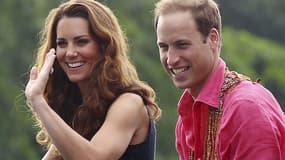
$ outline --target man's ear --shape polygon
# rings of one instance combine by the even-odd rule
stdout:
[[[219,49],[220,45],[220,35],[217,29],[216,28],[212,28],[209,33],[208,36],[208,40],[210,44],[211,49],[212,49],[214,50]]]

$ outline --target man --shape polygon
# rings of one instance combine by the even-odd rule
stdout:
[[[173,81],[176,87],[185,90],[178,104],[179,117],[176,126],[176,147],[181,160],[198,159],[243,160],[278,160],[285,159],[285,118],[280,106],[271,93],[257,82],[253,82],[247,77],[227,69],[225,62],[220,58],[221,38],[221,17],[217,4],[212,0],[161,0],[156,4],[155,13],[155,27],[157,35],[157,43],[159,50],[161,63]]]

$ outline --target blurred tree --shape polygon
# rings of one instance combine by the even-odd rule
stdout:
[[[39,18],[43,22],[43,17],[38,17],[39,15],[43,15],[42,10],[45,6],[48,10],[48,4],[44,1],[28,0],[19,0],[15,1],[7,0],[1,0],[0,11],[0,56],[5,57],[1,59],[0,68],[0,113],[3,113],[0,119],[1,136],[0,141],[0,159],[7,160],[16,160],[20,159],[27,160],[39,159],[41,151],[38,145],[35,145],[35,141],[34,136],[35,132],[32,126],[31,118],[26,109],[22,89],[26,79],[26,73],[32,62],[33,53],[37,43],[36,35],[39,29],[38,20]],[[45,2],[44,5],[39,4]],[[41,10],[39,6],[42,6]]]
[[[271,0],[273,1],[265,0],[249,0],[251,1],[245,0],[216,0],[219,2],[223,19],[223,24],[231,26],[238,29],[245,29],[254,34],[264,37],[266,37],[279,42],[285,44],[285,32],[282,31],[285,27],[285,18],[284,20],[285,12],[285,0]]]

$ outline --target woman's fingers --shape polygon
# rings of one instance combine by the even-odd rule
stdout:
[[[32,91],[32,86],[37,78],[37,67],[33,66],[31,70],[30,71],[30,77],[25,89],[25,94],[28,100],[29,101],[29,100],[32,96],[33,95],[31,89]],[[31,102],[27,102],[29,103]]]
[[[55,50],[53,49],[51,49],[47,54],[43,65],[39,73],[38,72],[38,68],[33,66],[30,72],[30,78],[25,90],[26,97],[29,99],[33,99],[39,95],[42,95],[46,86],[49,76],[49,75],[55,59]]]
[[[30,72],[30,81],[33,80],[35,80],[37,77],[37,67],[33,66]]]
[[[43,79],[43,82],[47,82],[49,75],[53,69],[52,68],[56,55],[55,56],[55,51],[56,50],[52,49],[47,53],[44,64],[39,74],[39,75],[38,79],[39,77],[42,81]]]

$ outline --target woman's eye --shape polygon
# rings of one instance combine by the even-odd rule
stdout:
[[[56,43],[58,47],[63,48],[67,46],[67,43],[63,41],[57,41]]]
[[[82,46],[88,43],[90,41],[86,39],[81,39],[77,41],[78,45],[81,46]]]

